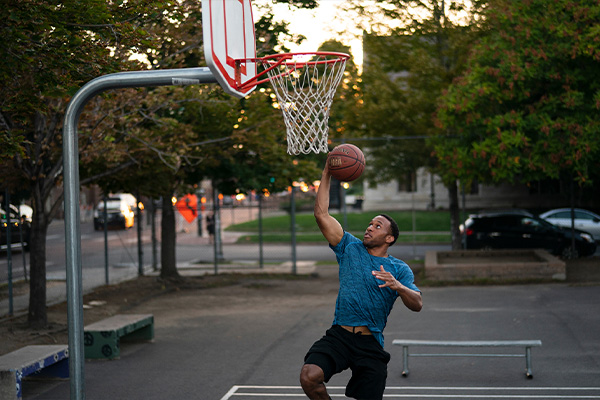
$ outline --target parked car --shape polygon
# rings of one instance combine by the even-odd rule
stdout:
[[[106,200],[107,210],[107,227],[125,229],[131,228],[134,224],[134,212],[126,199],[119,197],[111,197]],[[104,230],[104,201],[101,201],[94,212],[94,230]]]
[[[10,215],[8,219],[4,209],[0,207],[0,250],[5,252],[7,248],[8,228],[9,223],[11,226],[11,249],[22,248],[29,251],[29,246],[31,227],[30,218],[25,214],[21,214],[18,207],[10,205]]]
[[[590,211],[576,208],[574,210],[575,215],[574,222],[574,228],[582,230],[591,233],[596,241],[600,241],[600,216]],[[571,229],[571,208],[562,208],[548,211],[540,215],[541,218],[555,225]]]
[[[567,258],[574,258],[580,256],[588,256],[594,254],[596,250],[596,243],[591,234],[579,230],[575,230],[575,254],[571,248],[571,230],[556,226],[530,213],[520,210],[510,210],[508,211],[485,212],[470,216],[461,227],[467,249],[507,249],[538,248],[546,250],[553,254]]]

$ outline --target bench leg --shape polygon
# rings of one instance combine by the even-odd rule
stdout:
[[[403,368],[402,375],[403,377],[407,377],[409,373],[408,362],[408,356],[409,358],[408,350],[408,346],[403,346]]]
[[[531,356],[531,347],[526,347],[526,376],[528,379],[532,379],[533,377],[532,371]]]
[[[93,332],[84,332],[85,358],[88,359],[118,359],[120,356],[120,340],[115,331],[104,331],[100,332],[97,331]]]
[[[21,400],[21,377],[16,372],[12,371],[2,371],[0,374],[0,399],[15,400]]]

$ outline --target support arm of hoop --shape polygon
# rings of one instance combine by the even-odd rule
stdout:
[[[269,78],[260,80],[257,80],[262,77],[270,71],[279,66],[287,59],[291,59],[291,56],[285,56],[280,58],[277,62],[268,68],[259,73],[252,78],[242,84],[241,81],[241,77],[239,73],[240,69],[240,64],[243,62],[255,62],[262,61],[262,58],[244,59],[239,59],[235,60],[236,70],[236,84],[238,90],[242,90],[247,88],[251,86],[255,86],[261,84],[270,80]],[[288,71],[277,76],[277,77],[290,74],[297,68],[293,68]]]

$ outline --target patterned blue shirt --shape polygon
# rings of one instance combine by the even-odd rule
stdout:
[[[384,343],[383,332],[394,303],[399,296],[397,292],[388,287],[382,288],[378,286],[384,282],[372,275],[372,271],[379,270],[381,265],[389,272],[403,285],[411,289],[419,291],[414,282],[414,274],[406,263],[392,256],[380,257],[370,255],[361,240],[345,231],[339,244],[335,246],[330,246],[334,252],[339,266],[339,276],[340,286],[335,308],[334,325],[357,326],[367,326],[383,348]]]

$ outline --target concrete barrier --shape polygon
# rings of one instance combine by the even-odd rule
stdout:
[[[555,280],[564,281],[566,277],[566,265],[563,261],[544,250],[534,249],[525,249],[521,250],[471,250],[449,251],[427,251],[424,265],[426,278],[435,281],[458,281],[474,279],[505,280]]]

